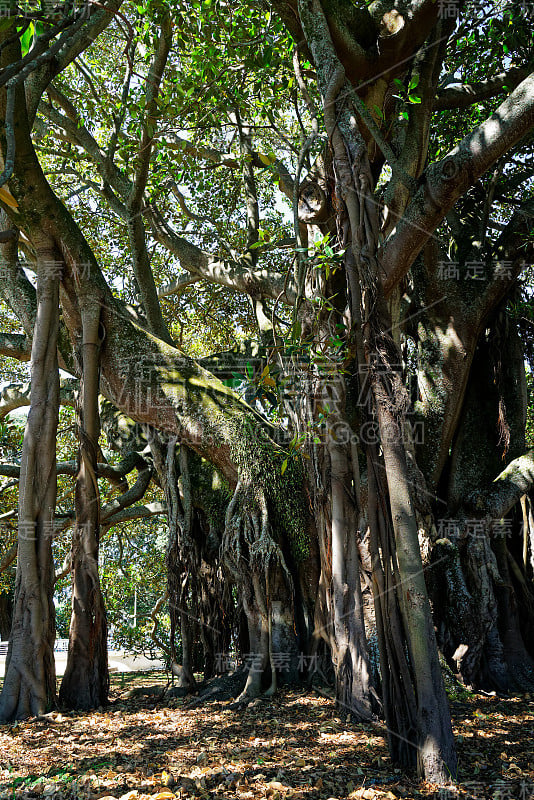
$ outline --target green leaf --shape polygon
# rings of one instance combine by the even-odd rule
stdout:
[[[25,56],[29,51],[31,47],[34,35],[34,26],[33,21],[24,33],[21,38],[21,48],[22,56]]]
[[[374,103],[373,108],[378,118],[382,120],[384,119],[384,115],[382,110],[378,105],[375,104]]]
[[[281,469],[281,474],[282,476],[285,472],[287,468],[288,464],[288,459],[286,459],[282,462]]]

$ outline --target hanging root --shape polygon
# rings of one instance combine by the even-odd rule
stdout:
[[[225,563],[239,589],[248,624],[250,649],[244,660],[248,672],[245,685],[234,706],[239,707],[264,693],[273,694],[277,686],[275,648],[273,644],[273,601],[283,607],[292,598],[293,582],[281,548],[273,537],[266,498],[262,489],[250,489],[239,481],[227,510],[222,548]]]

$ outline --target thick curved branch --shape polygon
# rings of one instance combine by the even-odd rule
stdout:
[[[163,18],[160,34],[146,80],[145,97],[145,105],[146,113],[143,119],[136,162],[136,169],[131,188],[126,200],[129,217],[127,226],[132,256],[134,273],[140,290],[143,306],[151,331],[166,342],[172,345],[172,338],[163,317],[148,252],[145,226],[142,214],[144,205],[144,196],[149,175],[154,131],[156,125],[157,99],[172,43],[172,27],[170,15],[166,13]]]
[[[118,508],[123,508],[139,499],[139,493],[146,482],[146,471],[150,469],[140,454],[136,452],[131,452],[116,466],[101,462],[97,463],[97,476],[106,479],[124,493],[117,500],[107,506],[113,511],[113,503],[119,503]],[[78,463],[75,459],[57,463],[57,474],[68,475],[75,478],[78,471]],[[18,479],[20,475],[20,466],[16,464],[0,464],[0,476]],[[139,469],[139,476],[130,490],[125,476],[135,468]]]
[[[489,118],[461,141],[445,158],[431,165],[423,175],[423,183],[383,247],[381,263],[384,290],[388,295],[408,271],[425,243],[460,196],[464,194],[492,164],[531,130],[534,125],[534,73],[525,79]]]
[[[42,95],[51,80],[58,75],[78,56],[93,43],[98,36],[110,23],[122,4],[123,0],[102,0],[98,2],[88,4],[90,15],[83,26],[71,36],[52,61],[47,62],[41,70],[34,72],[26,82],[26,94],[29,119],[33,119]]]
[[[4,556],[0,562],[0,573],[4,572],[7,569],[11,566],[15,560],[17,556],[18,547],[16,541]]]
[[[157,99],[172,43],[172,23],[169,13],[165,13],[162,20],[160,34],[146,80],[145,99],[145,106],[146,112],[143,120],[138,153],[136,161],[136,172],[132,189],[129,199],[129,208],[134,212],[140,211],[147,182],[154,134],[156,125]]]
[[[450,33],[456,24],[456,19],[440,20],[433,30],[427,46],[421,48],[420,52],[416,54],[412,64],[411,79],[418,80],[417,89],[421,102],[417,104],[409,104],[408,123],[403,145],[396,164],[382,147],[382,151],[392,167],[392,176],[386,190],[385,199],[384,218],[382,229],[384,236],[388,235],[395,226],[418,187],[417,182],[423,170],[427,158],[430,127],[432,116],[431,112],[433,100]]]
[[[110,23],[116,15],[119,15],[123,21],[126,18],[118,12],[124,0],[99,0],[99,2],[90,3],[91,9],[91,15],[88,23],[60,54],[57,60],[55,72],[56,75],[63,71],[72,61],[89,47],[99,35]]]
[[[31,346],[25,334],[0,333],[0,354],[4,356],[11,357],[23,362],[30,361],[31,350]]]
[[[135,505],[117,512],[106,519],[102,524],[102,529],[107,529],[115,525],[137,519],[144,519],[159,515],[166,515],[167,511],[167,507],[165,503],[158,502],[155,502],[143,505]]]
[[[172,338],[163,317],[150,261],[150,257],[147,247],[145,226],[140,211],[133,210],[130,214],[127,225],[134,272],[140,291],[143,309],[151,332],[167,343],[172,345]]]
[[[30,406],[30,383],[23,384],[25,385],[17,384],[8,385],[0,391],[0,419],[2,419],[11,412],[21,407]]]
[[[201,276],[195,276],[187,273],[179,276],[170,283],[163,286],[158,290],[158,298],[184,293],[185,289],[201,280]]]
[[[484,81],[463,84],[456,86],[446,87],[438,91],[433,103],[433,110],[437,111],[466,108],[473,104],[489,99],[505,91],[510,91],[516,88],[529,74],[531,69],[527,67],[516,67]]]
[[[24,329],[28,342],[31,343],[37,306],[35,289],[26,276],[18,261],[18,237],[0,245],[0,254],[2,269],[0,276],[0,294],[17,318]],[[6,227],[9,223],[9,218],[4,210],[0,210],[0,227]]]
[[[260,269],[251,270],[249,266],[237,260],[224,259],[211,255],[177,234],[166,225],[160,214],[153,207],[150,212],[154,237],[178,259],[182,267],[196,277],[238,292],[274,299],[280,298],[281,302],[290,305],[295,303],[295,291],[292,279],[282,274]],[[172,293],[170,289],[173,283],[160,288],[160,294]]]
[[[23,384],[11,384],[0,390],[0,420],[12,411],[18,408],[30,405],[30,382]],[[75,399],[75,393],[77,386],[77,382],[75,379],[63,378],[60,382],[60,404],[73,407]]]
[[[140,500],[144,495],[150,482],[152,475],[152,469],[145,461],[145,466],[139,469],[138,477],[134,485],[121,495],[102,507],[100,514],[100,520],[103,525],[110,518],[127,507]]]
[[[494,520],[502,519],[523,496],[531,491],[534,486],[534,450],[531,450],[524,455],[511,462],[495,480],[489,488],[472,494],[468,499],[468,507],[475,512]]]

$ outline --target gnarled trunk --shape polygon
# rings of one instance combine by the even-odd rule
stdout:
[[[523,454],[525,446],[524,437],[525,403],[523,358],[514,323],[503,314],[492,321],[491,334],[480,341],[461,413],[460,421],[442,491],[447,493],[449,516],[440,520],[433,555],[433,590],[436,622],[441,646],[452,667],[466,684],[500,691],[532,689],[534,677],[533,651],[528,650],[533,621],[534,594],[528,580],[523,554],[523,517],[519,503],[502,517],[498,508],[485,507],[483,501],[476,501],[477,493],[489,486],[502,469],[502,456],[513,459]],[[501,361],[504,350],[508,357]]]
[[[57,342],[59,322],[59,279],[56,266],[56,254],[53,248],[44,247],[39,250],[37,273],[37,312],[32,345],[31,364],[31,403],[25,430],[21,464],[19,498],[18,553],[12,627],[0,704],[0,719],[8,720],[46,713],[56,702],[55,671],[53,648],[55,635],[53,595],[54,573],[52,550],[56,496],[56,437],[59,406],[59,375],[57,359]]]

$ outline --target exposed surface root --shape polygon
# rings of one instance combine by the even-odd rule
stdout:
[[[207,682],[203,687],[197,697],[186,703],[184,707],[190,709],[196,708],[206,703],[217,701],[225,702],[241,694],[246,681],[247,673],[243,668],[234,672],[219,676]],[[234,703],[229,707],[234,707]]]

